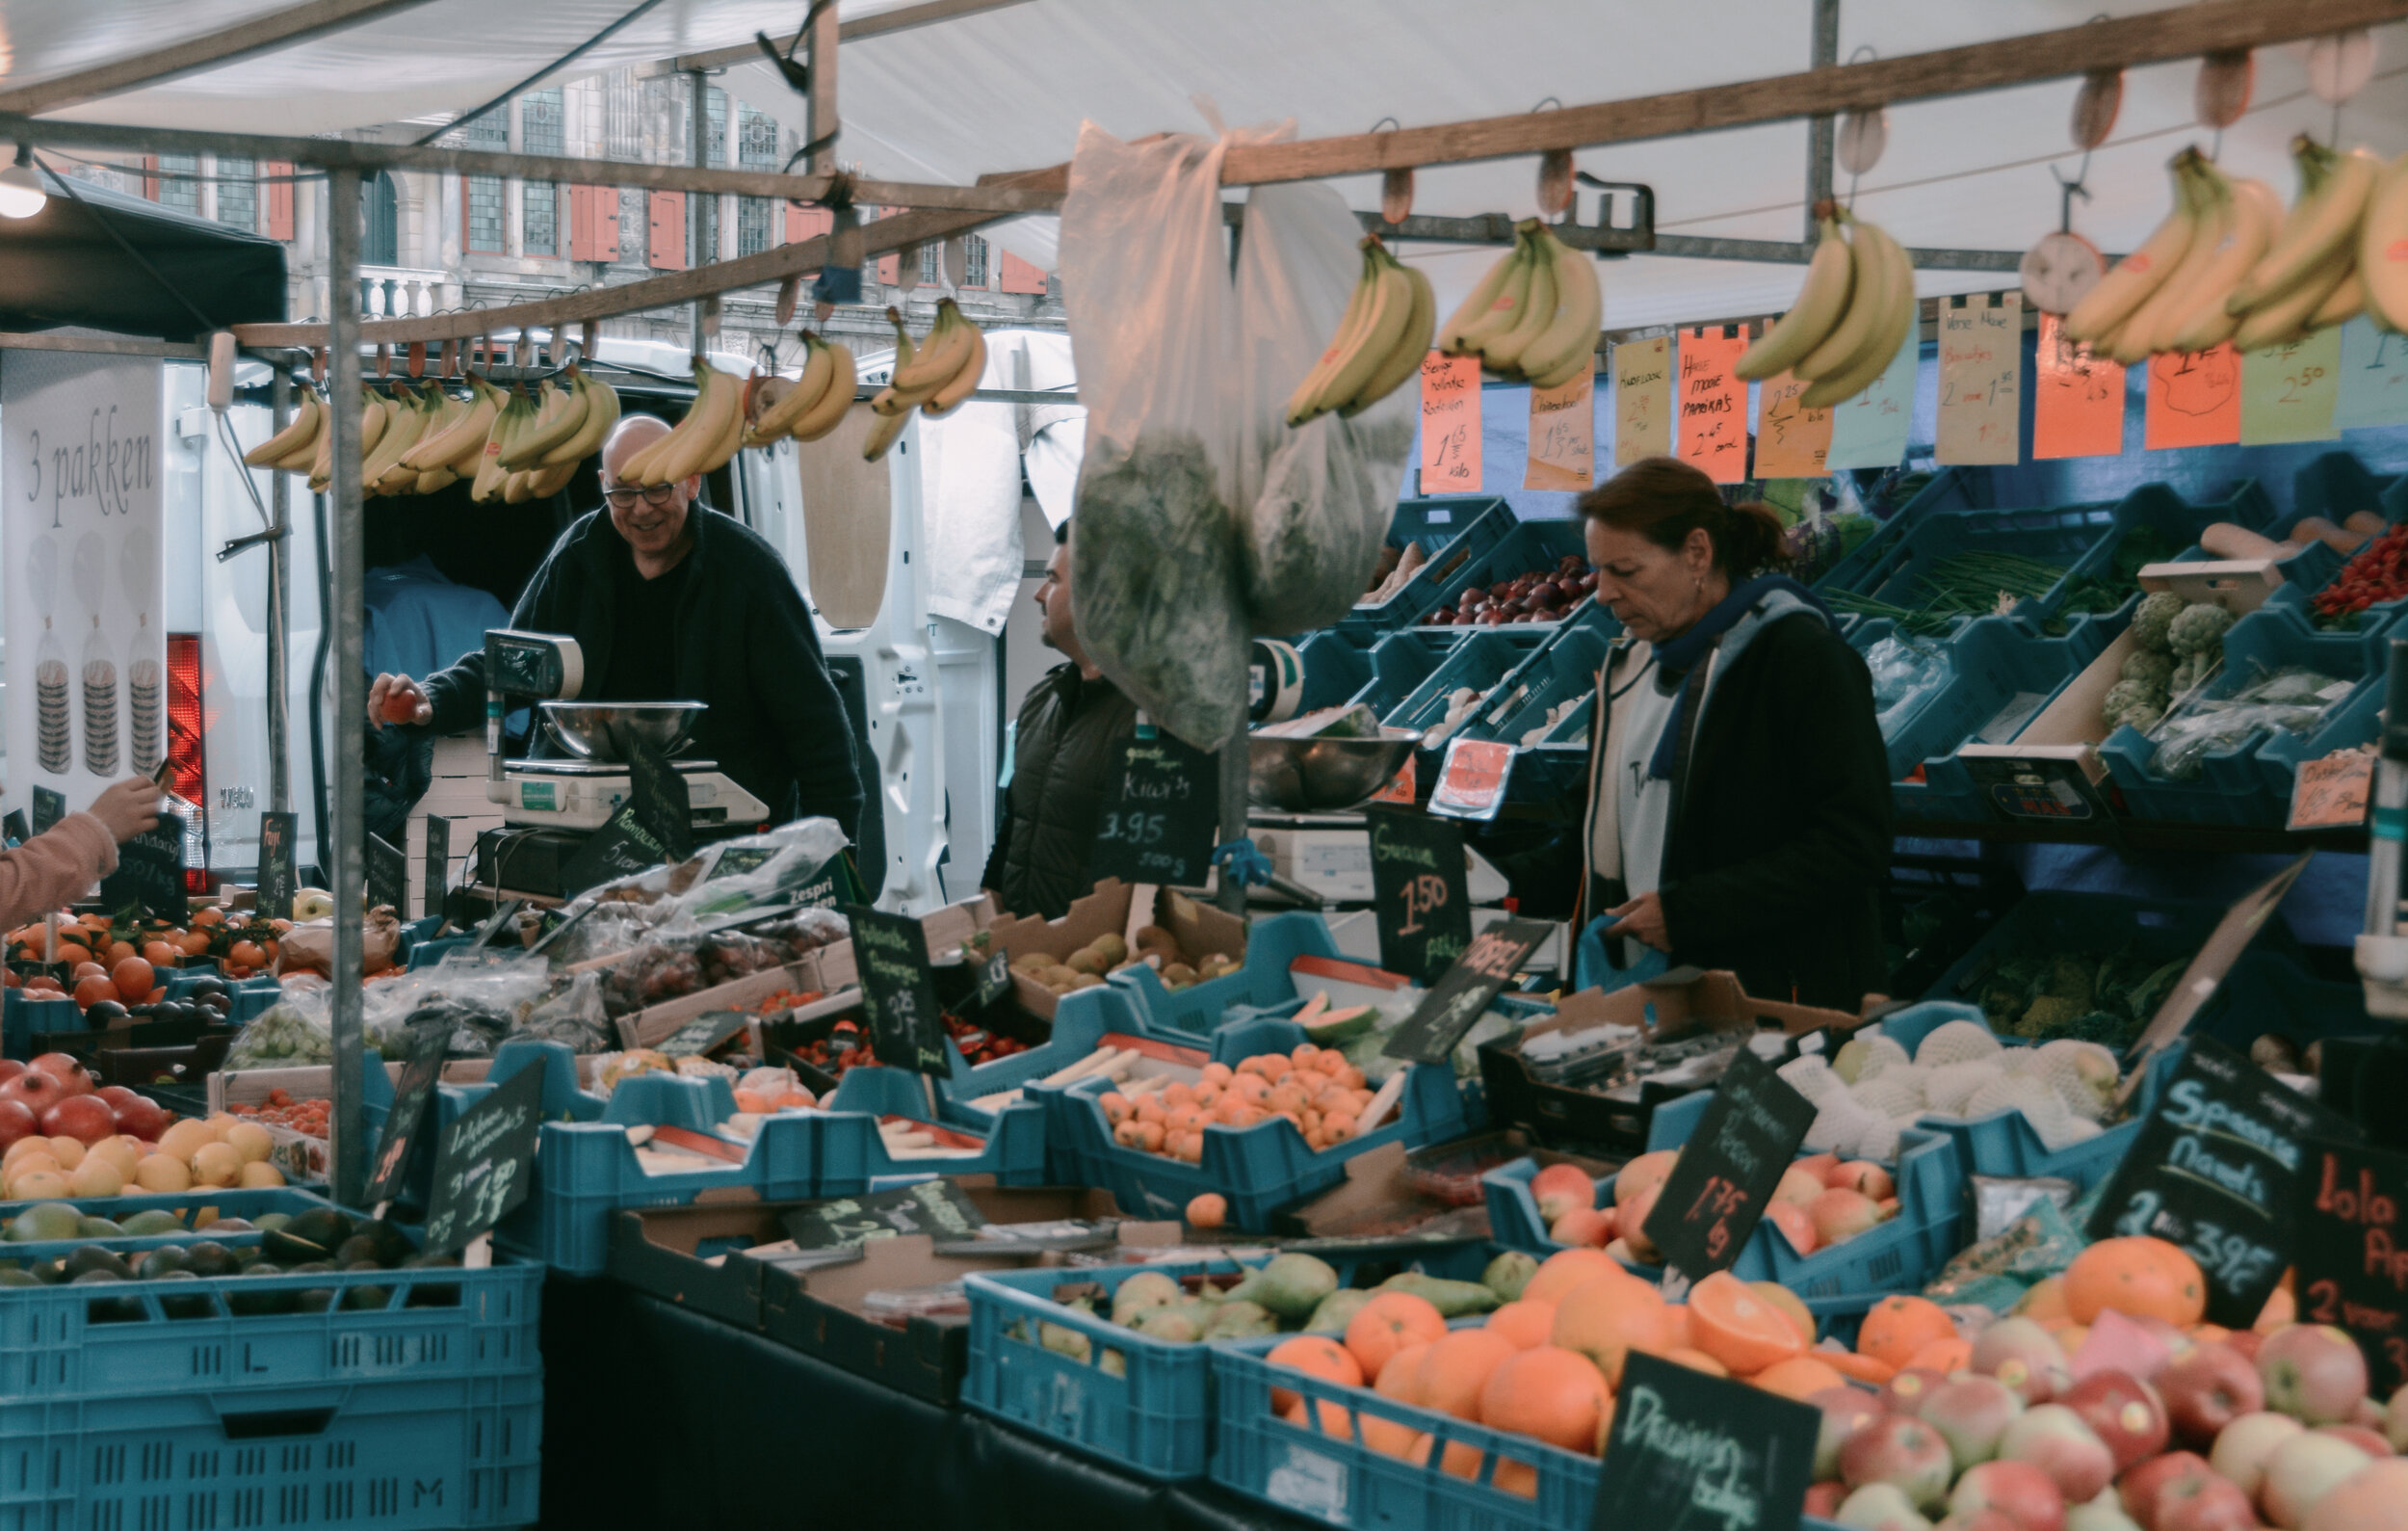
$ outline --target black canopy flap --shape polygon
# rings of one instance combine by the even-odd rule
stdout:
[[[0,330],[32,330],[75,326],[175,341],[191,340],[236,323],[282,322],[287,316],[284,251],[278,242],[76,180],[72,198],[45,173],[49,202],[30,220],[0,219]],[[127,253],[119,239],[137,251],[157,275]]]

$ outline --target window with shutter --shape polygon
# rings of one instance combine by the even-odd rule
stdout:
[[[989,250],[987,242],[981,236],[973,234],[965,236],[964,263],[965,275],[962,285],[969,288],[985,289],[989,284]]]
[[[506,251],[506,200],[504,181],[500,177],[471,175],[462,177],[463,216],[463,249],[473,252],[502,253]],[[506,106],[457,126],[452,137],[461,147],[506,152],[509,139]]]
[[[295,238],[294,189],[290,176],[295,172],[291,162],[268,161],[262,164],[262,172],[268,178],[263,187],[267,215],[266,232],[273,239],[289,242]]]
[[[833,214],[825,208],[798,206],[790,202],[786,207],[786,243],[793,244],[830,233],[833,226]]]
[[[611,262],[618,259],[620,213],[618,189],[579,185],[570,187],[570,258],[582,261]]]
[[[197,216],[199,202],[199,159],[197,155],[162,154],[156,157],[155,166],[160,173],[154,179],[156,187],[155,198],[161,206]]]
[[[258,225],[257,163],[251,159],[218,156],[215,162],[216,186],[215,216],[219,223],[249,232],[256,231]]]
[[[738,146],[739,169],[773,173],[778,168],[778,126],[774,119],[747,105],[740,108]],[[746,197],[738,199],[738,255],[751,255],[771,248],[775,204],[771,198]]]
[[[525,254],[549,256],[561,253],[560,205],[559,187],[549,181],[527,181],[522,188],[522,250]],[[530,155],[560,156],[563,149],[563,97],[559,88],[529,92],[519,100],[522,151]]]
[[[1047,290],[1047,273],[1008,251],[1002,251],[1000,263],[1000,290],[1006,293],[1042,296]]]
[[[686,269],[687,238],[685,194],[677,192],[653,191],[648,194],[649,215],[649,264],[656,269]]]

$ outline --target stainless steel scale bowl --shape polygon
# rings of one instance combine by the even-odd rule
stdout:
[[[545,723],[563,748],[577,757],[589,761],[622,763],[629,759],[635,742],[644,742],[666,756],[680,752],[707,704],[694,701],[610,703],[549,700],[538,704]]]

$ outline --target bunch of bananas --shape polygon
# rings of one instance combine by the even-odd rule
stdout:
[[[619,479],[626,483],[650,487],[676,483],[717,469],[732,458],[740,446],[746,423],[745,406],[746,381],[712,367],[704,356],[695,356],[693,365],[695,389],[694,401],[679,423],[652,445],[641,449],[617,470]]]
[[[1798,298],[1788,312],[1744,351],[1733,369],[1740,378],[1755,381],[1788,372],[1809,384],[1798,397],[1803,408],[1822,409],[1854,397],[1881,378],[1919,318],[1912,264],[1902,248],[1882,229],[1826,201],[1819,208],[1819,240]]]
[[[390,392],[368,389],[360,416],[361,483],[364,496],[433,493],[462,479],[474,480],[473,497],[480,502],[518,503],[554,494],[565,487],[580,462],[596,451],[620,413],[616,391],[572,367],[562,383],[545,382],[539,400],[500,390],[482,377],[470,375],[467,394],[452,394],[438,382],[395,383]],[[330,485],[332,440],[327,401],[311,389],[288,428],[245,455],[247,464],[308,474],[310,488],[323,493]]]
[[[2329,257],[2357,221],[2357,208],[2349,209],[2340,233],[2320,251],[2290,241],[2311,223],[2310,210],[2343,177],[2324,174],[2333,168],[2302,155],[2303,192],[2299,205],[2286,218],[2278,196],[2261,180],[2230,177],[2191,146],[2171,161],[2177,205],[2140,248],[2117,263],[2065,317],[2064,334],[2128,366],[2162,353],[2202,351],[2231,340],[2252,348],[2318,325],[2317,307],[2335,289],[2323,288],[2316,302],[2293,308],[2294,289],[2307,274],[2291,265],[2305,251],[2314,267]]]
[[[915,344],[898,309],[891,306],[885,312],[897,334],[897,351],[889,383],[873,397],[870,409],[880,418],[864,441],[863,457],[872,462],[880,460],[900,436],[915,408],[933,419],[958,407],[977,386],[985,367],[986,348],[982,331],[961,313],[951,298],[940,299],[930,331]]]
[[[744,446],[768,447],[783,436],[809,443],[827,435],[841,422],[853,400],[856,383],[855,364],[850,349],[805,330],[806,358],[798,380],[771,376],[754,379],[746,390]]]
[[[1518,223],[1515,248],[1494,266],[1437,334],[1438,349],[1449,355],[1479,355],[1484,370],[1544,387],[1563,386],[1593,367],[1602,311],[1602,295],[1591,259],[1557,240],[1536,218]]]
[[[1349,419],[1379,401],[1418,373],[1430,345],[1435,324],[1434,293],[1426,277],[1391,256],[1376,236],[1364,237],[1362,272],[1335,337],[1287,404],[1287,423],[1294,428],[1333,409]]]

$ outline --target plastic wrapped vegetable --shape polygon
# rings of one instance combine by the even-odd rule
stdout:
[[[2329,710],[2346,699],[2356,684],[2298,667],[2269,673],[2222,698],[2202,698],[2185,705],[2163,723],[2148,767],[2153,774],[2171,779],[2195,779],[2201,773],[2206,753],[2235,747],[2261,729],[2278,728],[2296,733],[2312,732]]]

